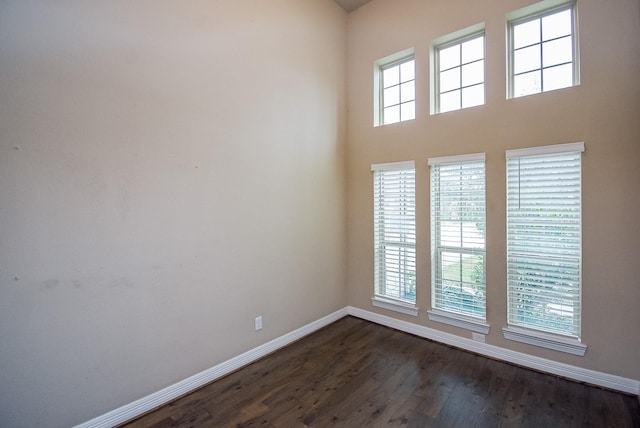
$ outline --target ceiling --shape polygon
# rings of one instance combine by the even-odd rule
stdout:
[[[371,1],[372,0],[335,0],[345,11],[350,12],[367,3]]]

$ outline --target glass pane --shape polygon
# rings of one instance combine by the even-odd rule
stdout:
[[[445,112],[460,109],[460,89],[455,91],[450,92],[443,94],[441,94],[440,99],[440,112]]]
[[[541,82],[540,70],[536,70],[536,71],[520,75],[514,77],[514,97],[516,97],[533,94],[541,92],[542,87]]]
[[[397,85],[399,82],[399,72],[400,66],[394,66],[383,70],[383,87],[386,88],[393,85]]]
[[[400,65],[400,80],[401,82],[405,82],[409,80],[414,80],[415,78],[415,62],[416,61],[412,60],[404,63]]]
[[[405,103],[401,105],[401,119],[402,121],[415,119],[415,103],[416,102],[412,101],[411,102]]]
[[[571,11],[570,9],[542,18],[542,34],[543,40],[547,40],[571,34],[572,26]]]
[[[560,66],[554,67],[543,70],[544,91],[548,91],[573,86],[573,70],[572,63]]]
[[[570,36],[543,43],[542,47],[543,57],[543,66],[547,67],[558,64],[570,62],[573,60],[572,45],[572,40]]]
[[[401,94],[400,99],[401,102],[405,102],[410,101],[415,99],[415,81],[411,81],[401,84],[400,89]]]
[[[477,38],[463,43],[462,46],[462,63],[465,63],[478,60],[484,58],[484,36],[482,36]]]
[[[462,280],[461,273],[461,262],[462,257],[460,253],[448,252],[442,252],[441,258],[442,274],[443,279],[447,280],[460,281]]]
[[[400,86],[394,86],[384,90],[383,98],[384,102],[384,107],[388,107],[394,105],[399,104],[400,96]]]
[[[483,105],[485,103],[484,92],[484,84],[480,84],[475,86],[469,87],[462,90],[462,107],[464,108],[471,107],[479,105]]]
[[[535,19],[535,20],[513,26],[514,45],[514,49],[516,49],[533,44],[541,42],[540,37],[540,19]]]
[[[524,72],[541,68],[540,59],[540,45],[535,45],[530,47],[521,49],[514,52],[514,73],[517,74]]]
[[[460,87],[460,69],[461,68],[457,67],[450,70],[440,73],[440,77],[439,88],[441,93],[451,90],[456,89]]]
[[[457,247],[461,247],[461,239],[460,222],[442,221],[440,228],[440,246]]]
[[[484,82],[484,59],[473,63],[462,66],[462,86],[468,86]]]
[[[400,121],[400,109],[399,105],[396,105],[396,106],[385,108],[383,113],[384,117],[384,124],[390,124],[395,123]]]
[[[460,65],[460,46],[459,44],[440,50],[439,53],[439,67],[440,71],[444,70]]]

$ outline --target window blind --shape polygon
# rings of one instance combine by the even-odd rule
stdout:
[[[582,143],[520,150],[507,151],[507,244],[508,320],[510,324],[579,338],[581,319],[581,152],[585,149]]]
[[[375,288],[375,294],[380,296],[415,303],[416,284],[415,227],[415,162],[401,162],[399,163],[373,165],[374,195]]]
[[[485,167],[484,154],[429,159],[431,174],[432,299],[432,306],[441,310],[475,317],[484,320],[486,316],[485,245],[486,226],[485,189]]]

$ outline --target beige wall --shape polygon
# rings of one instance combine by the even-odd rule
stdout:
[[[345,242],[346,32],[347,14],[331,0],[117,1],[113,2],[4,0],[0,4],[0,426],[67,426],[82,422],[154,392],[346,306],[347,300]],[[255,316],[264,315],[264,330],[254,333]]]
[[[490,344],[582,367],[640,380],[640,261],[638,250],[640,239],[640,47],[639,2],[635,0],[578,0],[582,79],[580,86],[543,94],[510,100],[505,100],[505,14],[535,2],[530,0],[495,0],[487,3],[462,0],[375,0],[349,15],[348,106],[349,110],[347,188],[348,210],[348,275],[350,305],[470,338],[469,331],[429,321],[424,310],[430,309],[430,255],[428,157],[483,152],[487,155],[487,319],[492,328],[486,340]],[[589,346],[584,358],[504,340],[501,329],[506,326],[505,217],[505,149],[584,141],[586,148],[583,159],[583,342]],[[371,163],[415,160],[417,167],[417,303],[421,311],[417,318],[372,307],[373,279],[372,198]],[[486,106],[433,116],[429,115],[429,43],[433,39],[481,22],[486,23]],[[417,120],[374,128],[372,73],[374,60],[411,47],[415,47],[417,80]]]

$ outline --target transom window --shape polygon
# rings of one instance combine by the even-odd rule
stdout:
[[[509,32],[509,83],[510,97],[517,97],[569,87],[579,84],[578,74],[577,41],[576,33],[575,2],[563,6],[510,21],[508,26]]]
[[[403,121],[410,120],[415,118],[415,60],[411,57],[400,62],[387,66],[382,69],[383,113],[383,124],[390,124]]]
[[[436,56],[437,70],[435,82],[437,96],[436,105],[436,111],[440,113],[485,104],[485,90],[484,86],[485,74],[484,54],[485,48],[485,41],[484,32],[450,42],[436,47]]]

